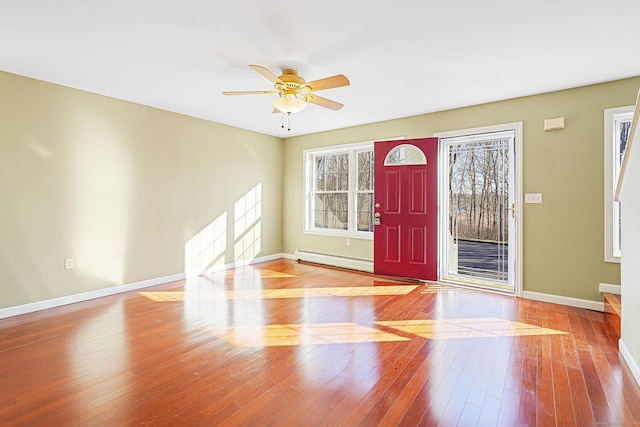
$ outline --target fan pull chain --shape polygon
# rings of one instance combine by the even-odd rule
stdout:
[[[291,129],[290,123],[291,119],[291,112],[287,112],[287,130],[290,131]],[[281,128],[283,129],[285,128],[284,123],[284,119],[285,115],[284,111],[281,115]]]

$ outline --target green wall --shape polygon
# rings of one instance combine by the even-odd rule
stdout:
[[[8,307],[140,281],[184,273],[187,265],[192,269],[241,261],[282,252],[282,207],[283,143],[281,139],[5,73],[0,73],[0,248],[0,308]],[[63,269],[66,257],[75,259],[74,270]]]
[[[372,259],[372,241],[352,239],[348,248],[344,239],[302,233],[302,149],[401,136],[409,138],[430,136],[437,132],[519,121],[524,122],[524,192],[543,192],[543,205],[524,205],[524,290],[599,301],[598,283],[620,283],[619,265],[604,263],[603,172],[603,109],[634,104],[640,77],[586,87],[281,140],[269,136],[0,72],[0,198],[0,308],[13,306],[196,270],[299,249],[367,259]],[[543,132],[543,119],[565,116],[566,130]],[[64,258],[75,258],[75,269],[64,270]]]
[[[523,290],[589,300],[600,301],[599,282],[620,283],[620,265],[604,262],[604,186],[603,109],[634,104],[640,81],[640,77],[629,79],[482,105],[286,139],[284,147],[284,202],[283,217],[285,225],[283,245],[285,253],[293,253],[298,249],[372,260],[372,241],[351,239],[351,246],[347,247],[344,238],[325,237],[303,233],[302,215],[303,203],[302,173],[303,149],[402,136],[408,138],[428,137],[440,132],[514,122],[523,122],[523,192],[543,193],[543,205],[525,204],[523,216]],[[543,131],[543,120],[565,116],[566,129],[557,131]]]

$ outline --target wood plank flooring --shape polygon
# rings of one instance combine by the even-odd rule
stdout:
[[[392,426],[557,426],[640,425],[640,389],[618,353],[615,332],[602,313],[440,285],[390,281],[369,275],[279,260],[148,289],[0,320],[0,426],[149,426],[153,425]]]

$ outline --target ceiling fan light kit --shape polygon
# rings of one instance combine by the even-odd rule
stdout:
[[[273,106],[279,111],[283,113],[296,113],[301,111],[306,108],[307,104],[304,99],[298,99],[295,93],[285,93],[283,96],[281,93],[280,97],[276,98],[272,102]]]
[[[286,113],[290,117],[291,113],[296,113],[302,111],[310,103],[336,111],[342,108],[343,104],[313,94],[310,92],[346,86],[350,84],[349,80],[342,74],[310,82],[306,82],[303,78],[299,76],[296,70],[290,69],[284,69],[281,76],[277,76],[266,68],[258,65],[250,65],[250,67],[272,82],[275,90],[263,91],[245,91],[223,92],[224,95],[244,95],[267,94],[278,94],[278,98],[274,99],[272,103],[275,108],[274,112]]]

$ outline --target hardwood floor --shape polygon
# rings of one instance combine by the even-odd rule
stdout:
[[[640,389],[618,354],[614,330],[601,313],[445,286],[386,281],[374,276],[278,260],[192,280],[0,320],[0,426],[77,425],[144,426],[148,425],[409,426],[549,426],[640,425]]]

